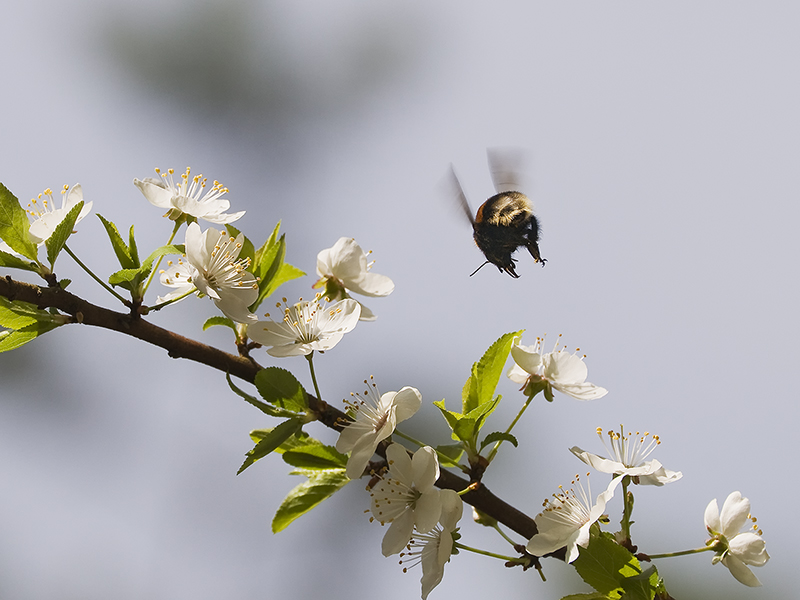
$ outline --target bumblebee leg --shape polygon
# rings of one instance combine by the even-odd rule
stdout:
[[[546,259],[542,258],[539,250],[538,243],[534,240],[528,240],[527,247],[534,260],[544,266]]]

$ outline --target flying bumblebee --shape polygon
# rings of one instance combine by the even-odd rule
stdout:
[[[474,218],[465,195],[451,164],[449,177],[452,190],[473,227],[473,236],[476,244],[486,257],[486,261],[477,268],[470,277],[487,264],[491,263],[514,278],[520,277],[515,270],[515,260],[511,255],[521,246],[525,246],[535,260],[544,266],[546,259],[542,258],[538,247],[539,231],[539,223],[533,212],[533,205],[529,198],[519,191],[519,174],[521,163],[521,155],[518,151],[495,149],[488,149],[487,154],[492,180],[497,193],[481,205]]]

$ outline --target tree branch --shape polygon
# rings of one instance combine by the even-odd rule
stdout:
[[[36,305],[39,309],[54,308],[73,317],[74,322],[106,329],[131,336],[164,349],[170,357],[188,359],[232,375],[253,384],[256,374],[262,367],[251,358],[228,353],[162,328],[142,319],[139,315],[117,312],[94,305],[59,287],[42,287],[13,280],[10,276],[0,277],[0,294],[10,300],[20,300]],[[535,523],[531,518],[494,495],[485,485],[481,484],[461,497],[464,501],[497,520],[527,540],[537,532]],[[324,425],[340,431],[347,419],[344,413],[309,394],[309,407]],[[446,470],[442,470],[436,485],[441,488],[460,491],[468,487],[470,482]]]

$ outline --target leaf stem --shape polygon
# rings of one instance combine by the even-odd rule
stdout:
[[[682,551],[670,553],[656,554],[648,554],[647,556],[651,559],[674,557],[686,555],[695,554],[708,551],[713,551],[716,549],[712,546],[705,546],[705,547]]]
[[[453,545],[457,548],[468,551],[478,554],[510,562],[526,562],[518,557],[511,557],[467,546],[456,541]]]
[[[506,430],[505,433],[509,435],[511,431],[515,426],[531,403],[536,394],[535,393],[527,399],[517,415]],[[487,457],[487,460],[490,464],[498,452],[501,443],[506,440],[501,439],[495,444]]]
[[[123,303],[124,305],[129,307],[131,306],[131,302],[120,295],[104,282],[87,267],[70,249],[67,244],[64,244],[63,248],[82,269],[102,287]]]

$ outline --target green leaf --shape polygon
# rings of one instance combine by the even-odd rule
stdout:
[[[486,418],[495,409],[499,402],[501,397],[497,397],[481,404],[467,414],[466,415],[447,410],[444,405],[444,400],[433,403],[442,413],[453,433],[453,438],[463,441],[474,447],[479,432]]]
[[[3,352],[15,349],[31,341],[37,337],[59,326],[59,325],[53,322],[44,322],[38,321],[34,323],[13,331],[4,331],[0,332],[0,352]]]
[[[567,596],[561,598],[561,600],[609,600],[609,596],[606,595],[599,592],[591,592],[593,593],[579,594],[571,594]]]
[[[131,225],[129,232],[129,243],[128,248],[129,254],[134,264],[139,264],[139,260],[138,249],[134,236],[134,225]]]
[[[294,434],[301,428],[303,423],[297,419],[288,419],[274,428],[262,439],[258,442],[254,448],[247,453],[247,457],[237,472],[237,475],[241,473],[252,464],[272,452],[285,441]]]
[[[596,590],[607,595],[612,598],[619,598],[623,591],[622,583],[624,579],[640,575],[642,571],[639,561],[631,552],[616,543],[612,535],[607,533],[603,533],[599,536],[591,536],[588,548],[581,548],[579,556],[572,564],[585,582]]]
[[[232,391],[249,403],[268,415],[281,418],[292,417],[295,415],[291,412],[276,408],[269,404],[263,402],[248,394],[236,386],[232,381],[229,373],[226,373],[226,379]],[[262,430],[268,434],[272,430]]]
[[[169,255],[183,255],[185,252],[185,248],[183,244],[177,245],[168,245],[162,246],[154,250],[144,261],[141,266],[141,270],[146,271],[146,275],[149,275],[153,262],[157,259]]]
[[[652,565],[639,575],[626,578],[622,580],[621,585],[625,593],[624,600],[653,600],[657,592],[662,586],[660,577],[655,566]]]
[[[310,471],[302,470],[294,471],[290,474],[309,476],[309,480],[291,490],[278,509],[272,523],[272,533],[277,533],[285,528],[296,519],[305,514],[348,484],[350,480],[346,477],[345,468],[322,471]]]
[[[110,275],[108,281],[111,286],[119,286],[132,292],[136,290],[146,277],[142,277],[142,272],[138,269],[123,269]]]
[[[306,392],[298,380],[287,370],[277,367],[268,367],[257,372],[254,383],[263,399],[272,404],[297,412],[304,411],[308,406]]]
[[[325,445],[318,442],[297,446],[290,450],[285,450],[283,454],[283,460],[290,465],[296,467],[313,470],[342,469],[346,468],[348,456],[339,452],[334,447]]]
[[[281,284],[306,274],[293,266],[283,262],[285,255],[285,236],[278,237],[281,222],[278,222],[269,238],[255,254],[252,266],[252,271],[259,281],[259,295],[255,303],[249,308],[254,312],[260,304],[277,289]]]
[[[84,201],[80,201],[73,207],[56,227],[52,235],[44,242],[47,250],[47,258],[52,268],[58,255],[65,245],[67,240],[72,233],[75,223],[84,205]]]
[[[515,337],[520,336],[525,330],[505,334],[493,343],[478,362],[473,365],[471,373],[462,391],[462,412],[466,414],[479,405],[490,400],[494,397],[496,388],[503,371]]]
[[[38,270],[36,264],[22,259],[9,253],[0,250],[0,267],[17,268],[36,272]]]
[[[21,206],[17,198],[0,182],[0,238],[4,241],[16,252],[31,260],[36,261],[38,252],[37,246],[31,241],[29,236],[30,224],[26,211]]]
[[[463,454],[464,450],[463,443],[440,445],[435,448],[438,454],[440,454],[446,457],[451,461],[452,465],[457,466]],[[440,456],[440,462],[442,461],[442,457]]]
[[[108,235],[115,253],[122,268],[132,270],[138,269],[140,265],[138,261],[138,256],[135,258],[131,250],[123,240],[115,224],[97,213],[98,218],[100,219]]]
[[[514,447],[518,447],[518,442],[515,436],[509,433],[503,432],[492,432],[485,437],[481,443],[480,450],[482,450],[488,445],[497,442],[501,440],[510,442]]]
[[[47,318],[50,314],[40,309],[33,304],[21,301],[12,301],[0,295],[0,326],[16,330],[27,326],[37,322],[44,317]]]
[[[205,331],[214,326],[223,326],[228,327],[233,330],[234,334],[237,333],[235,324],[232,320],[226,317],[220,316],[213,316],[206,320],[202,327],[203,331]]]
[[[301,429],[293,436],[289,438],[276,449],[275,452],[281,454],[299,447],[312,445],[323,446],[323,443],[311,437]],[[254,443],[257,443],[267,435],[272,429],[266,429],[264,430],[254,430],[250,432],[250,436]]]

